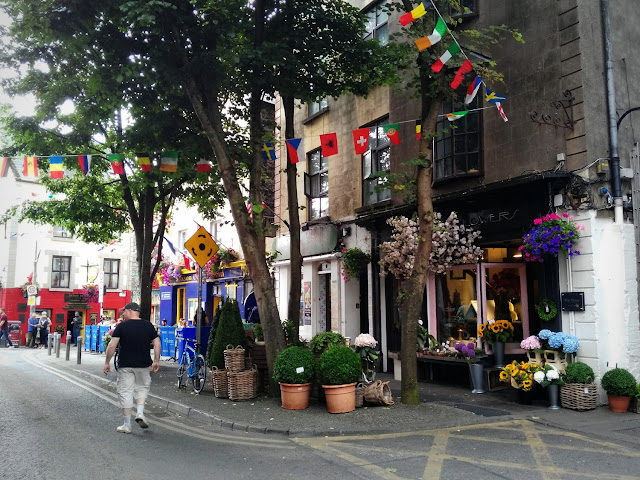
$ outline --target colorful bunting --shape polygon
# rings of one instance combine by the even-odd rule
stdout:
[[[84,175],[86,176],[90,169],[90,167],[92,156],[90,155],[80,155],[79,154],[78,159],[79,166]]]
[[[447,121],[448,119],[451,123],[452,122],[461,118],[467,115],[470,112],[467,110],[465,111],[460,111],[448,113],[446,115]]]
[[[502,102],[502,101],[507,99],[508,98],[497,94],[486,88],[485,100],[489,103],[497,103]]]
[[[361,155],[365,153],[368,148],[369,134],[369,128],[360,128],[352,131],[355,152],[357,155]]]
[[[183,254],[184,265],[186,270],[190,270],[192,269],[190,261],[188,257],[183,252],[182,256]]]
[[[441,40],[442,36],[446,33],[447,29],[446,24],[443,19],[439,17],[435,27],[431,35],[419,38],[420,39],[415,40],[416,45],[420,51],[424,50],[437,43]]]
[[[421,136],[421,122],[422,121],[418,120],[416,122],[416,140],[420,140]]]
[[[461,51],[460,47],[457,42],[453,42],[449,47],[435,63],[431,67],[433,71],[437,73],[441,71],[445,64],[454,56]]]
[[[502,107],[500,102],[495,102],[497,108],[504,122],[507,122],[508,120],[508,119]]]
[[[293,164],[297,164],[300,160],[300,158],[304,158],[304,154],[302,146],[302,138],[295,138],[293,139],[285,140],[289,157],[290,163]]]
[[[124,174],[124,170],[122,160],[122,155],[120,154],[108,154],[108,159],[111,163],[112,169],[113,169],[113,173],[117,175],[122,175]]]
[[[64,174],[63,165],[63,156],[49,156],[49,160],[50,178],[63,178]]]
[[[178,155],[178,151],[166,150],[162,153],[159,170],[167,172],[177,172]]]
[[[197,172],[210,172],[211,170],[211,164],[209,160],[203,158],[198,161],[196,165],[197,168]]]
[[[383,125],[382,127],[384,132],[388,137],[393,144],[398,145],[400,144],[399,131],[399,126],[398,122],[393,124]]]
[[[481,77],[478,74],[473,81],[469,85],[467,89],[467,95],[466,93],[464,104],[469,105],[473,101],[482,83]]]
[[[34,156],[30,157],[24,157],[23,162],[23,176],[28,177],[38,177],[38,172],[37,157]]]
[[[9,161],[10,161],[8,157],[3,157],[1,158],[0,159],[0,178],[2,178],[6,176],[9,170]]]
[[[150,172],[152,171],[152,167],[150,158],[148,154],[149,153],[136,153],[136,157],[138,162],[138,164],[141,170],[146,172]]]
[[[426,5],[422,1],[420,5],[404,15],[400,16],[400,22],[402,26],[406,26],[415,20],[423,16],[426,12],[428,7],[424,6]]]
[[[458,88],[462,81],[465,75],[473,70],[473,66],[471,62],[467,59],[465,60],[456,73],[454,78],[452,82],[450,83],[450,87],[454,90]]]
[[[329,134],[324,134],[320,135],[321,143],[321,151],[322,157],[327,157],[338,154],[337,133],[331,133]]]
[[[262,156],[263,160],[276,160],[275,148],[271,142],[264,142],[263,145],[262,152]]]

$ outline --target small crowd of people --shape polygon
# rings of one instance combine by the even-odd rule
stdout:
[[[44,348],[48,347],[48,338],[51,328],[51,321],[45,312],[44,312],[38,316],[34,311],[29,318],[28,323],[28,327],[26,339],[26,346],[29,348]]]

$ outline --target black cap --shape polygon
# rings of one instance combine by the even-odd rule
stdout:
[[[127,309],[138,312],[140,311],[140,307],[137,303],[133,302],[131,302],[127,304],[119,311],[123,311]]]

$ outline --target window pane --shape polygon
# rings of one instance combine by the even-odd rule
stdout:
[[[455,151],[455,153],[461,153],[465,152],[466,140],[464,136],[460,135],[455,137],[454,145]]]
[[[370,205],[376,202],[376,198],[374,194],[373,189],[375,182],[371,180],[366,180],[364,183],[363,202],[364,200],[365,205]]]
[[[318,198],[312,198],[310,201],[310,218],[314,219],[320,217],[320,199]]]
[[[328,172],[326,172],[319,175],[320,179],[319,181],[320,183],[320,193],[323,194],[329,193],[328,192],[329,185],[328,180],[329,180],[328,176]]]
[[[476,173],[480,171],[479,156],[478,152],[473,154],[469,154],[468,157],[468,172],[471,173]]]
[[[467,121],[466,127],[467,131],[477,131],[478,129],[479,122],[479,118],[478,114],[474,114],[470,115],[467,115],[467,117],[465,117]]]
[[[319,171],[326,171],[328,168],[328,161],[329,163],[328,157],[324,157],[320,156],[319,167]]]
[[[311,152],[310,157],[309,172],[310,174],[314,174],[318,172],[320,168],[320,151],[316,151],[312,153]]]
[[[388,27],[387,23],[376,30],[376,32],[375,36],[381,45],[385,45],[388,44],[389,38],[388,31]]]
[[[467,172],[466,160],[466,156],[464,155],[456,155],[455,158],[455,173],[458,174],[463,174]]]
[[[366,179],[370,176],[372,172],[371,163],[371,150],[368,150],[363,156],[363,178]]]
[[[376,14],[375,9],[374,9],[367,12],[366,11],[365,29],[368,33],[367,37],[371,37],[376,25]]]
[[[452,169],[452,165],[451,158],[447,158],[444,163],[444,175],[446,176],[450,176],[453,174]]]
[[[327,98],[323,98],[320,102],[320,110],[324,110],[324,109],[328,108],[328,100]]]
[[[475,152],[479,150],[479,135],[477,134],[469,134],[467,137],[467,151],[470,152]]]
[[[387,147],[378,151],[378,157],[379,171],[387,172],[390,171],[390,147]]]

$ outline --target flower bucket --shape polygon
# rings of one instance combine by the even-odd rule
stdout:
[[[306,409],[309,405],[309,396],[311,385],[311,383],[299,384],[290,384],[280,383],[281,397],[282,408],[290,410],[299,410]]]
[[[505,364],[504,356],[505,346],[504,342],[494,342],[492,346],[493,351],[494,355],[494,368],[504,368]]]
[[[480,394],[485,393],[484,386],[484,368],[482,364],[475,363],[477,364],[469,364],[470,375],[472,382],[473,390],[472,388],[472,393],[476,394]]]
[[[326,399],[327,409],[329,413],[347,413],[355,410],[356,396],[356,382],[343,385],[323,385],[323,387]]]

